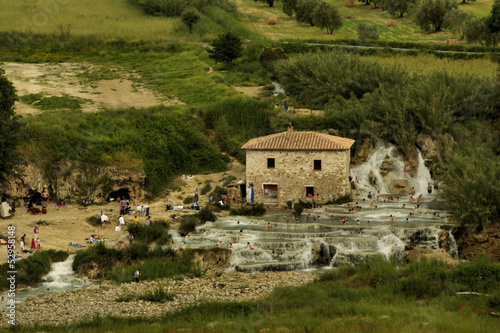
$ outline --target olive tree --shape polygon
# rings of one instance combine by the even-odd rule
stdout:
[[[333,34],[333,30],[340,28],[342,25],[342,20],[340,15],[336,8],[331,5],[324,2],[319,2],[314,8],[311,14],[312,18],[314,24],[322,29],[326,28],[327,33]]]
[[[444,24],[444,19],[447,13],[454,9],[459,5],[453,0],[421,0],[421,1],[416,10],[415,15],[415,23],[422,29],[426,31],[434,30],[435,31],[441,31]]]

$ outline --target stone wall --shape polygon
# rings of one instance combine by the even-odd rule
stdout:
[[[246,155],[246,182],[249,187],[253,182],[254,188],[255,202],[282,206],[292,199],[312,200],[306,197],[306,187],[310,186],[314,187],[314,194],[318,193],[321,202],[325,202],[350,193],[349,174],[350,154],[349,150],[321,151],[269,151],[247,150]],[[276,198],[269,198],[269,194],[265,194],[264,184],[277,186]],[[275,158],[275,168],[267,168],[267,158]],[[321,171],[314,170],[314,160],[321,160]]]

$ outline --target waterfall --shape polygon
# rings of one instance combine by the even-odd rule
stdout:
[[[383,179],[380,173],[380,168],[384,160],[387,155],[391,156],[392,153],[396,146],[389,144],[386,145],[381,139],[377,140],[375,149],[371,156],[363,163],[351,169],[351,175],[354,181],[358,177],[359,182],[358,187],[361,188],[367,189],[367,190],[372,188],[369,177],[371,171],[376,179],[376,189],[382,193],[387,193],[386,190]]]
[[[388,194],[388,187],[392,180],[397,179],[408,179],[412,187],[415,187],[417,194],[421,193],[426,194],[427,185],[432,182],[430,172],[426,166],[420,150],[418,150],[418,168],[416,178],[410,178],[404,171],[405,164],[401,156],[398,155],[394,145],[388,143],[384,143],[382,139],[377,139],[374,151],[365,162],[351,169],[351,176],[354,180],[358,177],[358,182],[357,187],[366,191],[380,191],[381,194]],[[385,183],[380,171],[380,169],[387,156],[391,159],[391,168],[386,177]],[[375,186],[372,186],[370,182],[370,173],[375,179]]]
[[[418,165],[417,176],[415,180],[415,189],[417,193],[427,194],[427,187],[430,182],[432,185],[432,181],[429,169],[427,167],[423,158],[420,150],[418,150]]]
[[[383,255],[386,260],[389,260],[392,254],[394,257],[395,261],[399,263],[403,261],[405,245],[395,234],[389,234],[384,236],[377,241],[378,247],[378,251]]]
[[[273,92],[273,96],[277,96],[281,93],[286,96],[286,95],[285,91],[283,87],[280,83],[276,81],[272,81],[272,83],[275,87],[274,91]]]
[[[450,230],[448,239],[449,243],[449,248],[448,252],[454,259],[458,259],[458,249],[456,241],[454,237],[451,232]]]

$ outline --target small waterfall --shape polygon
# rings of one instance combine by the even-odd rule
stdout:
[[[375,149],[371,156],[363,163],[356,167],[351,169],[351,175],[354,181],[358,177],[359,183],[359,187],[367,190],[372,188],[369,177],[371,171],[376,179],[376,189],[382,193],[387,193],[386,190],[383,179],[380,173],[380,168],[384,160],[387,155],[391,156],[392,153],[396,146],[389,144],[386,145],[381,139],[377,140]]]
[[[432,185],[432,180],[429,169],[427,167],[423,158],[420,150],[418,150],[418,165],[417,176],[415,180],[415,189],[417,193],[427,194],[427,187],[430,182]]]
[[[395,261],[399,263],[403,261],[405,245],[395,234],[389,234],[384,236],[377,241],[378,247],[378,251],[383,255],[386,260],[389,260],[392,254],[394,257]]]
[[[284,95],[286,95],[285,91],[283,87],[280,83],[276,81],[272,81],[272,83],[275,87],[274,91],[273,92],[273,96],[278,96],[281,92]]]
[[[354,180],[358,178],[357,188],[374,191],[379,191],[383,194],[387,194],[389,185],[392,180],[399,179],[408,179],[412,187],[415,187],[417,194],[426,194],[427,185],[432,182],[430,171],[426,166],[420,150],[418,150],[418,168],[416,178],[410,178],[404,170],[405,164],[401,156],[398,155],[394,145],[388,143],[384,143],[383,140],[377,139],[375,149],[367,160],[361,164],[351,169],[351,176]],[[391,159],[391,168],[386,177],[386,182],[379,171],[387,156]],[[375,186],[372,186],[370,182],[370,173],[375,179]]]
[[[458,259],[458,249],[456,241],[454,237],[451,232],[450,230],[448,239],[449,243],[449,248],[448,252],[454,259]]]

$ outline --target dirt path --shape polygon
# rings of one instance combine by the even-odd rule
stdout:
[[[79,100],[82,104],[82,112],[95,112],[105,108],[117,108],[128,107],[145,108],[160,104],[169,105],[182,103],[177,100],[170,100],[133,82],[133,75],[119,70],[107,69],[103,70],[98,66],[86,63],[29,64],[23,63],[2,63],[0,67],[4,68],[6,77],[12,81],[20,97],[32,94],[40,94],[44,97],[65,96]],[[23,114],[34,114],[42,112],[31,105],[18,101],[16,105],[16,112]]]

